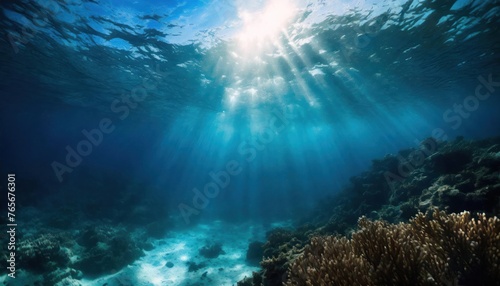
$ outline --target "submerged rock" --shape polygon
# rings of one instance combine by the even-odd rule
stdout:
[[[199,263],[193,262],[191,261],[186,263],[188,266],[188,272],[195,272],[201,269],[206,267],[206,263],[203,262]]]
[[[93,226],[86,229],[82,234],[79,241],[80,245],[85,246],[80,258],[75,264],[75,268],[80,270],[86,275],[95,276],[117,272],[128,264],[130,264],[143,255],[142,251],[126,231],[104,226]]]
[[[74,280],[76,279],[78,280],[82,278],[82,274],[81,271],[69,268],[63,269],[59,269],[58,267],[58,269],[52,272],[48,273],[44,275],[44,284],[47,285],[81,285],[81,284]]]
[[[214,243],[212,244],[203,246],[199,251],[200,255],[207,258],[216,258],[220,255],[225,254],[225,253],[222,249],[222,244],[218,243]]]
[[[262,260],[264,251],[263,248],[264,244],[265,243],[256,241],[251,243],[250,244],[247,250],[246,257],[246,261],[250,263],[251,264],[258,265],[261,260]]]

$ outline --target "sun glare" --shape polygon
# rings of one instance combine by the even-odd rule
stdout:
[[[283,32],[289,22],[296,12],[296,6],[289,0],[271,0],[260,10],[251,12],[247,11],[239,11],[239,17],[243,22],[243,28],[238,37],[240,45],[243,50],[252,51],[266,46],[276,40],[280,33]]]

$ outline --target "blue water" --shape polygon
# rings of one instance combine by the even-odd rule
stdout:
[[[367,169],[373,159],[410,147],[430,136],[442,141],[460,136],[474,139],[499,135],[500,50],[499,1],[340,1],[291,1],[277,8],[291,11],[276,30],[258,16],[272,0],[249,3],[242,1],[82,1],[60,2],[48,1],[5,1],[1,2],[0,75],[0,174],[15,173],[20,182],[30,181],[31,203],[51,205],[92,201],[104,208],[119,208],[120,199],[133,192],[139,201],[148,198],[163,206],[168,214],[182,222],[220,218],[230,220],[265,219],[285,219],[299,216],[323,197],[334,194],[349,182],[349,178]],[[245,10],[255,19],[245,20]],[[250,37],[241,44],[241,35]],[[113,216],[103,211],[98,216]]]

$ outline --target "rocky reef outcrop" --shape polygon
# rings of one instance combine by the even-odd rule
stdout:
[[[144,244],[140,236],[126,231],[120,227],[103,224],[92,224],[80,231],[63,231],[59,229],[42,228],[37,231],[23,236],[19,243],[17,250],[19,257],[19,265],[23,266],[23,270],[38,275],[37,285],[81,285],[80,281],[84,276],[91,277],[117,272],[143,255]]]
[[[426,139],[417,147],[400,151],[396,154],[390,154],[381,159],[373,160],[371,168],[362,174],[351,178],[351,184],[341,192],[328,199],[322,200],[314,210],[298,222],[296,229],[286,230],[278,229],[268,234],[267,241],[264,245],[264,258],[261,262],[261,282],[248,285],[294,285],[310,285],[296,277],[306,277],[298,271],[301,266],[293,263],[301,256],[319,263],[321,257],[310,253],[312,245],[325,242],[323,237],[344,235],[344,239],[335,238],[335,246],[338,257],[348,256],[353,258],[351,266],[361,272],[374,267],[353,257],[347,241],[368,226],[365,224],[358,226],[359,217],[364,217],[382,224],[388,229],[396,228],[399,223],[423,218],[421,214],[437,209],[450,213],[459,213],[464,211],[479,212],[493,218],[499,215],[500,207],[500,138],[472,141],[459,137],[450,142],[438,142],[432,138]],[[313,269],[317,275],[324,275],[326,266]],[[295,278],[298,284],[288,279],[291,269],[295,269]],[[495,255],[497,261],[481,260],[485,263],[500,263]],[[420,285],[441,285],[437,282],[430,283]],[[332,259],[324,263],[334,263],[338,260]],[[494,227],[499,227],[496,219]],[[438,251],[436,247],[428,251]],[[494,247],[500,247],[497,241]],[[456,232],[465,231],[458,228]],[[340,283],[334,285],[349,285]],[[316,284],[323,280],[316,280]],[[252,282],[247,279],[246,283]]]

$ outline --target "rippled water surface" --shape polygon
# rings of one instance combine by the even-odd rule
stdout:
[[[214,198],[205,213],[262,216],[287,216],[312,204],[319,197],[334,192],[347,183],[349,177],[365,169],[371,160],[404,147],[412,147],[431,135],[442,141],[459,135],[474,138],[498,135],[500,63],[499,1],[305,1],[300,0],[240,1],[1,1],[0,76],[2,156],[12,162],[11,167],[67,195],[69,188],[80,197],[84,193],[107,197],[134,184],[136,189],[167,194],[166,203],[175,213],[182,202],[190,205],[197,189],[212,188]],[[96,128],[103,132],[92,147],[80,145],[81,161],[67,157]]]

